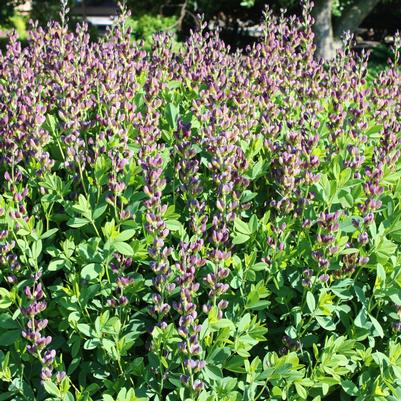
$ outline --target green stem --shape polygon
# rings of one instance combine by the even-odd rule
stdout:
[[[83,190],[86,198],[88,198],[88,195],[84,180],[82,168],[80,161],[78,159],[78,165],[80,177],[82,184]]]

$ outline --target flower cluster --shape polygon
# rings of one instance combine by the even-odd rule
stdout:
[[[27,351],[38,359],[42,366],[41,373],[41,380],[47,380],[52,378],[56,355],[56,351],[53,349],[45,349],[52,341],[52,337],[43,335],[43,330],[48,326],[48,319],[42,319],[38,316],[47,309],[47,303],[43,300],[44,294],[41,283],[35,282],[32,287],[29,286],[25,287],[25,294],[29,303],[26,307],[22,307],[21,310],[22,314],[28,319],[26,327],[22,332],[22,336],[26,339],[29,344],[27,346]],[[64,372],[59,372],[58,375],[59,380],[61,380],[65,374]],[[40,279],[41,273],[35,275],[36,280]]]

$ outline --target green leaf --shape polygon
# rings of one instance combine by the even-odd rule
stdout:
[[[249,221],[248,225],[249,229],[253,235],[257,230],[258,228],[258,219],[256,215],[252,215],[252,216]]]
[[[265,162],[264,160],[259,160],[252,168],[250,174],[250,178],[251,180],[255,180],[264,174],[265,174],[266,167]]]
[[[14,344],[21,336],[21,329],[14,329],[16,330],[3,331],[0,335],[0,346],[8,346]]]
[[[15,329],[19,327],[19,326],[16,320],[15,320],[7,313],[2,313],[4,314],[0,314],[0,329],[5,330],[11,329]]]
[[[130,240],[135,234],[136,230],[134,229],[129,229],[120,233],[114,240],[115,241],[120,242],[124,242]]]
[[[128,243],[124,242],[117,241],[112,243],[112,245],[115,250],[125,256],[132,256],[134,255],[134,251],[133,249]]]
[[[250,229],[249,225],[238,218],[236,218],[234,222],[234,229],[238,232],[242,234],[249,236],[252,234],[252,230]]]
[[[49,380],[46,380],[42,382],[45,389],[48,394],[53,395],[59,397],[61,396],[60,392],[57,386],[53,382]]]
[[[170,219],[165,221],[166,227],[171,231],[180,231],[183,229],[183,225],[177,220],[172,220]]]
[[[62,259],[55,259],[57,260],[52,260],[49,264],[47,270],[50,271],[55,271],[63,269],[63,268],[66,264],[66,261]]]
[[[331,331],[335,330],[336,326],[333,321],[331,317],[325,316],[316,316],[316,319],[319,324],[322,328],[326,330]]]
[[[383,266],[379,263],[377,265],[377,274],[375,286],[382,287],[382,289],[385,285],[386,281],[386,272]]]
[[[382,327],[375,317],[374,317],[371,315],[369,315],[370,321],[371,321],[379,336],[382,338],[384,337],[384,332]]]
[[[349,191],[343,189],[339,191],[338,195],[338,199],[340,202],[342,207],[345,208],[352,208],[354,201],[353,197]]]
[[[307,399],[308,394],[305,388],[300,384],[296,382],[294,382],[297,394],[303,399]]]
[[[0,288],[0,309],[7,309],[11,304],[12,306],[12,302],[10,294],[8,290],[4,288]]]
[[[269,266],[264,262],[259,262],[255,264],[250,268],[253,270],[257,272],[258,271],[263,271],[267,270]]]
[[[356,326],[360,328],[369,328],[367,327],[368,319],[368,315],[365,308],[362,308],[356,317],[354,321],[355,326]]]
[[[202,372],[205,376],[207,378],[214,380],[220,380],[223,378],[223,374],[220,368],[216,366],[207,364]]]
[[[348,380],[342,380],[341,382],[341,386],[346,393],[352,396],[358,396],[359,394],[359,390],[358,388],[352,381]]]
[[[78,330],[83,334],[88,337],[91,337],[92,335],[92,330],[88,324],[80,323],[78,323],[77,326]]]
[[[13,391],[14,392],[18,391],[17,392],[24,396],[23,399],[25,401],[36,401],[36,398],[30,386],[19,376],[12,380],[12,382],[10,386],[9,385],[9,390]],[[18,399],[18,400],[21,398],[13,398],[13,400]]]
[[[81,357],[75,357],[71,362],[68,368],[67,374],[70,375],[77,369],[81,362]]]
[[[166,112],[166,118],[171,129],[175,130],[177,129],[177,119],[179,111],[177,107],[172,103],[170,103],[167,105]]]
[[[26,236],[30,234],[31,234],[31,232],[27,230],[23,229],[19,229],[17,233],[19,237],[20,236]]]
[[[380,263],[385,263],[389,258],[389,257],[395,253],[397,249],[397,245],[383,236],[377,236],[375,240],[375,247],[377,258]]]
[[[227,361],[224,365],[224,369],[225,369],[232,372],[239,373],[243,373],[245,372],[244,363],[244,358],[238,355],[234,355],[234,356],[227,360]]]
[[[367,129],[366,134],[370,139],[377,139],[381,136],[381,132],[383,128],[383,125],[379,124],[375,124],[373,120],[372,123],[373,121],[373,125],[372,125]]]
[[[261,310],[265,309],[269,306],[271,302],[267,300],[257,300],[259,301],[249,302],[245,305],[246,309]]]
[[[209,327],[213,330],[217,330],[225,328],[230,328],[230,330],[234,331],[235,329],[234,323],[231,320],[227,319],[221,319],[211,323]]]
[[[80,218],[77,217],[70,219],[67,223],[69,227],[76,228],[80,228],[85,226],[90,223],[90,220],[89,220],[85,218]]]
[[[42,241],[40,240],[36,241],[32,244],[32,256],[34,259],[38,259],[42,251]]]
[[[107,204],[104,204],[99,206],[94,210],[93,215],[93,219],[94,221],[101,217],[105,212],[106,211],[108,206]]]
[[[341,255],[345,255],[357,253],[358,255],[359,251],[357,248],[346,248],[340,252]]]
[[[46,120],[44,126],[44,128],[50,131],[50,133],[54,134],[56,132],[56,128],[57,124],[55,116],[51,114],[47,114],[46,116]]]
[[[242,7],[249,8],[253,7],[255,4],[255,0],[242,0],[240,4]]]
[[[248,313],[246,313],[241,319],[238,323],[237,326],[238,331],[241,332],[245,331],[251,322],[251,315]]]
[[[244,234],[238,233],[236,234],[234,234],[232,242],[235,246],[236,245],[242,244],[246,242],[250,239],[250,236]]]
[[[46,239],[52,237],[58,230],[58,228],[55,228],[51,229],[42,234],[40,238],[43,240],[44,239]]]
[[[102,270],[102,268],[100,264],[92,263],[90,264],[89,264],[84,267],[83,268],[81,272],[81,277],[86,280],[92,280],[97,278]]]
[[[101,340],[98,338],[91,338],[87,340],[86,340],[83,346],[84,349],[87,350],[91,350],[96,348],[101,345]]]
[[[306,297],[307,306],[308,306],[310,312],[313,313],[315,311],[316,307],[316,302],[314,297],[311,291],[308,291]]]
[[[252,192],[248,190],[247,190],[242,193],[240,200],[241,203],[247,203],[249,202],[257,196],[259,194],[256,192]]]

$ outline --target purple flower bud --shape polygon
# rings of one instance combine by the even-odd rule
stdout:
[[[365,225],[369,225],[374,219],[374,217],[373,213],[369,213],[364,217],[363,221]]]
[[[302,283],[301,281],[302,286],[306,288],[310,288],[312,285],[311,280],[309,279],[302,279]]]
[[[6,276],[6,281],[11,284],[13,284],[17,282],[17,277],[14,275],[8,275],[10,276]]]
[[[220,302],[219,300],[218,307],[220,310],[224,310],[228,307],[228,303],[229,304],[227,300],[221,300]]]
[[[43,367],[41,371],[41,379],[44,381],[50,379],[51,379],[52,375],[52,369],[48,367]]]
[[[180,375],[180,381],[183,385],[187,386],[189,383],[189,376],[185,375]]]
[[[197,361],[196,361],[192,359],[185,359],[184,361],[184,365],[187,369],[192,370],[196,368],[197,366]]]
[[[123,288],[129,285],[133,282],[133,279],[129,277],[125,277],[121,276],[116,279],[117,286],[120,288]]]
[[[183,341],[178,343],[178,349],[183,353],[187,354],[188,352],[187,346],[186,342]]]
[[[44,365],[51,365],[53,362],[56,356],[56,351],[53,349],[45,352],[42,360]]]
[[[208,314],[210,311],[212,307],[210,304],[204,304],[202,308],[203,312],[206,314]]]
[[[367,256],[361,256],[359,259],[359,263],[360,265],[364,265],[368,263],[369,261],[369,257]]]
[[[362,245],[366,245],[368,243],[369,239],[368,235],[365,231],[364,233],[361,233],[358,237],[358,242]]]
[[[197,355],[201,353],[201,348],[199,344],[191,344],[189,350],[189,352],[193,355]]]
[[[26,296],[28,297],[26,298],[33,299],[32,293],[30,287],[26,286],[24,291]]]
[[[178,332],[181,337],[186,338],[188,335],[188,331],[187,327],[183,326],[181,326],[178,328]]]
[[[397,321],[399,322],[393,322],[392,325],[394,331],[398,333],[399,332],[401,332],[401,321]]]
[[[116,300],[112,299],[108,299],[106,302],[107,306],[112,307],[116,307],[117,303],[116,304]]]
[[[198,392],[202,391],[203,387],[204,389],[204,383],[200,380],[198,379],[194,381],[193,388],[194,391]]]

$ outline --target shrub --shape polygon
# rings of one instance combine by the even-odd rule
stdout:
[[[154,34],[161,32],[170,31],[176,31],[177,19],[175,16],[168,17],[164,17],[159,15],[155,16],[149,14],[145,14],[138,17],[131,17],[127,19],[126,24],[130,27],[132,32],[132,36],[137,40],[143,40],[143,46],[146,50],[150,50],[152,43],[152,39]]]
[[[400,124],[401,118],[399,54],[369,85],[366,80],[368,56],[353,54],[348,45],[331,64],[314,60],[310,17],[306,9],[302,18],[276,18],[267,13],[264,40],[243,52],[231,53],[216,35],[193,33],[180,51],[172,52],[169,35],[156,35],[148,53],[133,43],[122,19],[102,41],[92,44],[84,26],[70,33],[65,26],[52,21],[45,30],[34,25],[25,49],[13,35],[0,59],[0,156],[2,180],[0,199],[0,367],[0,400],[101,400],[105,401],[162,400],[236,401],[245,400],[399,400],[401,396],[401,317]]]

